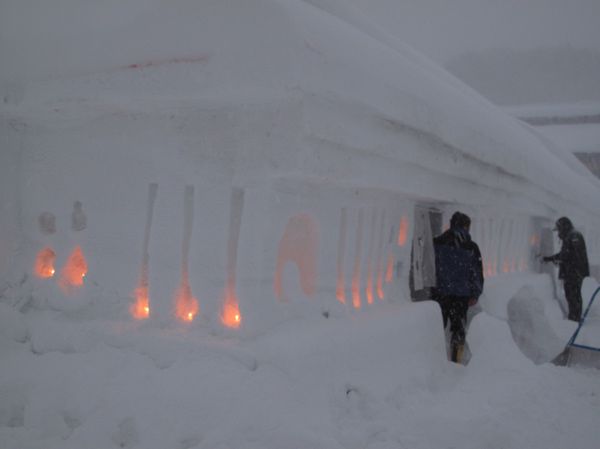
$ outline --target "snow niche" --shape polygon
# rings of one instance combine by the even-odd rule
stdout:
[[[56,271],[55,268],[56,254],[53,249],[49,247],[46,247],[39,251],[36,257],[35,266],[35,274],[40,278],[44,279],[53,277]]]
[[[287,302],[288,298],[284,288],[283,275],[285,267],[288,262],[294,262],[298,269],[300,281],[303,293],[308,297],[313,297],[316,291],[317,269],[318,237],[318,228],[315,220],[309,213],[301,213],[290,218],[287,224],[279,244],[279,248],[274,283],[274,288],[275,294],[279,301]]]

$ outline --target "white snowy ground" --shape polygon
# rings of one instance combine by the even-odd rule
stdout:
[[[358,312],[335,311],[327,318],[320,316],[290,321],[259,336],[239,338],[209,332],[203,325],[162,328],[151,323],[130,322],[123,301],[89,297],[84,306],[60,310],[35,305],[22,314],[7,302],[0,303],[0,448],[5,449],[101,449],[124,447],[150,449],[270,449],[513,448],[596,448],[600,418],[600,371],[582,367],[560,367],[544,362],[555,356],[574,329],[574,324],[563,320],[558,304],[552,298],[550,279],[543,275],[511,275],[488,279],[481,312],[472,319],[468,339],[473,356],[467,367],[446,361],[440,313],[435,304],[401,301],[383,304]],[[588,299],[598,285],[587,279],[583,290]],[[538,365],[525,356],[519,347],[537,360]]]

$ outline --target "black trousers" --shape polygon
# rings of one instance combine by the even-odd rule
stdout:
[[[573,321],[580,322],[582,311],[582,301],[581,290],[583,278],[564,278],[564,289],[565,295],[568,305],[568,319]]]
[[[444,328],[450,323],[450,330],[452,341],[462,344],[465,340],[465,329],[467,317],[467,312],[469,307],[468,303],[469,297],[449,296],[440,296],[435,299],[440,305],[442,313]]]

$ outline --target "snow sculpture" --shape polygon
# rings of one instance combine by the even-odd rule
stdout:
[[[50,235],[56,233],[56,219],[55,215],[49,212],[44,212],[40,214],[38,219],[39,227],[41,233],[46,235]]]
[[[71,229],[76,232],[86,229],[87,225],[87,218],[83,210],[81,201],[75,201],[73,205],[72,217],[71,224]]]

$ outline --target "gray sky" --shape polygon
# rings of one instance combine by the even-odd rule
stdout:
[[[466,51],[478,51],[494,48],[527,49],[543,47],[572,46],[578,48],[588,48],[600,50],[600,0],[347,0],[405,42],[439,62],[444,63]]]

